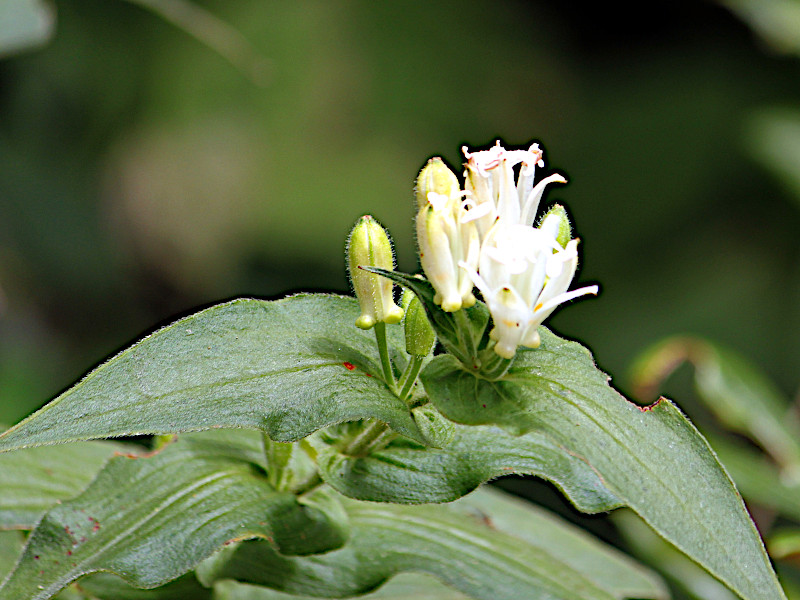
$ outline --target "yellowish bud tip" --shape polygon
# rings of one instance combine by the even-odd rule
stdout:
[[[415,190],[418,210],[424,208],[428,202],[428,194],[431,192],[449,197],[460,192],[460,185],[457,177],[449,167],[443,162],[441,158],[435,157],[430,159],[426,165],[421,171],[417,179]]]
[[[394,259],[392,246],[387,233],[371,216],[367,215],[359,220],[352,230],[348,239],[347,254],[348,273],[362,313],[356,321],[356,326],[363,329],[369,329],[378,322],[397,323],[402,319],[403,310],[395,304],[392,295],[393,285],[390,280],[359,268],[363,266],[377,267],[389,270],[394,270]]]

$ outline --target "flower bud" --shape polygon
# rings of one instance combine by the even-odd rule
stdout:
[[[557,204],[550,209],[543,217],[540,225],[540,229],[549,232],[562,248],[565,248],[567,244],[572,238],[572,232],[568,216],[563,206]]]
[[[452,312],[471,306],[476,302],[472,292],[473,284],[467,273],[467,267],[477,267],[480,245],[477,228],[474,223],[463,219],[467,212],[464,208],[459,196],[446,196],[432,192],[428,196],[428,202],[419,212],[416,219],[417,238],[421,265],[428,279],[436,291],[434,302],[440,305],[445,312]]]
[[[370,266],[390,270],[394,270],[394,259],[391,243],[385,230],[370,216],[366,215],[359,220],[350,233],[347,250],[349,276],[361,309],[361,315],[356,321],[356,326],[363,329],[369,329],[379,322],[397,323],[403,318],[403,310],[394,303],[392,293],[393,285],[391,281],[378,275],[362,270],[358,266]]]
[[[415,189],[417,204],[417,210],[420,210],[426,206],[428,202],[428,193],[433,193],[450,197],[459,194],[460,190],[459,182],[456,176],[445,164],[441,158],[435,157],[430,159],[426,165],[421,171],[418,176]]]
[[[436,341],[435,333],[427,317],[423,306],[414,293],[406,288],[402,298],[402,303],[405,313],[404,327],[406,350],[410,355],[423,357],[428,355],[432,350]]]

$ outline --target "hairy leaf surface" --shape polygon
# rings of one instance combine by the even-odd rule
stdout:
[[[548,479],[561,489],[581,511],[593,513],[606,511],[624,504],[603,485],[602,481],[586,462],[558,445],[548,436],[538,431],[516,437],[496,426],[456,426],[452,440],[441,449],[423,447],[406,443],[397,443],[365,457],[349,457],[330,450],[323,452],[319,459],[320,472],[325,481],[342,493],[355,499],[412,504],[455,501],[490,479],[509,474],[533,474]]]
[[[45,511],[61,500],[71,498],[84,489],[113,454],[125,449],[122,445],[102,442],[83,442],[57,448],[31,448],[0,456],[0,529],[32,529]]]
[[[19,565],[0,588],[0,597],[44,600],[83,575],[98,571],[111,571],[136,587],[157,587],[192,569],[196,564],[229,541],[258,537],[268,540],[265,545],[290,553],[317,552],[340,546],[348,533],[339,527],[340,521],[332,525],[321,510],[299,505],[294,494],[274,491],[267,483],[266,477],[247,462],[229,458],[208,447],[202,437],[187,436],[148,458],[113,457],[83,494],[50,509],[31,535]]]
[[[596,369],[589,352],[577,343],[565,341],[541,328],[542,346],[534,351],[520,351],[509,373],[500,380],[491,382],[464,371],[453,357],[436,357],[424,370],[421,378],[432,402],[448,418],[463,424],[497,424],[518,434],[539,430],[557,444],[586,461],[599,475],[608,489],[641,516],[651,527],[745,598],[756,600],[785,598],[757,532],[736,489],[705,440],[668,399],[644,409],[630,403],[609,386],[607,376]]]
[[[425,442],[404,402],[391,393],[382,381],[380,364],[372,334],[352,325],[359,313],[355,299],[325,295],[300,295],[276,301],[242,299],[215,306],[185,318],[150,335],[102,365],[49,404],[0,436],[0,451],[79,440],[141,434],[164,434],[223,427],[258,428],[277,441],[294,441],[332,423],[373,417],[389,424],[395,431],[421,442]],[[398,357],[402,357],[402,333],[398,327],[389,327],[389,338]]]
[[[633,563],[598,542],[579,536],[555,517],[543,512],[531,511],[499,494],[480,491],[486,497],[470,505],[468,498],[449,505],[433,506],[406,506],[345,501],[352,527],[352,536],[343,548],[324,554],[305,557],[283,557],[263,542],[247,542],[223,550],[202,564],[198,571],[199,578],[207,584],[226,578],[272,587],[287,593],[335,598],[368,592],[398,572],[420,571],[434,576],[471,597],[492,600],[503,598],[593,599],[627,598],[633,593],[642,598],[664,598],[663,587],[656,577],[637,566],[630,572]],[[522,536],[509,533],[511,522],[494,525],[493,514],[509,510],[517,518],[530,519],[530,526]],[[556,552],[551,547],[565,538],[568,542]],[[544,524],[541,537],[536,534],[536,523]]]

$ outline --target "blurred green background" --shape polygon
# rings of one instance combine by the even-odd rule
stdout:
[[[800,74],[796,45],[771,35],[766,3],[730,2],[733,8],[706,2],[651,2],[626,10],[589,3],[507,2],[414,2],[205,0],[197,3],[242,34],[254,56],[234,46],[238,66],[149,8],[168,3],[115,0],[58,0],[56,29],[47,43],[2,57],[0,70],[0,422],[14,422],[76,380],[89,368],[159,324],[202,306],[235,296],[275,297],[296,289],[347,292],[343,255],[344,239],[357,216],[370,212],[392,231],[401,270],[416,270],[411,189],[417,171],[432,154],[459,166],[461,145],[484,146],[499,138],[511,146],[541,141],[548,171],[564,172],[571,183],[551,189],[545,203],[565,202],[582,240],[582,268],[576,283],[599,282],[601,295],[558,312],[549,323],[559,334],[584,341],[625,392],[624,374],[635,355],[662,336],[689,331],[723,342],[758,363],[788,395],[794,392],[800,370]]]

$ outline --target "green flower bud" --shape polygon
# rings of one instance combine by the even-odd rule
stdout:
[[[568,216],[563,206],[557,204],[550,209],[543,217],[540,226],[541,229],[549,230],[554,236],[561,247],[566,247],[567,243],[572,239],[572,232]]]
[[[395,304],[392,295],[393,283],[385,278],[358,268],[360,266],[370,266],[390,270],[394,270],[394,257],[391,243],[385,230],[370,216],[366,215],[361,218],[354,227],[348,239],[347,251],[349,276],[361,309],[361,315],[356,321],[356,326],[363,329],[369,329],[379,322],[383,322],[391,324],[400,322],[403,316],[403,310]]]
[[[436,341],[436,337],[421,303],[414,293],[406,288],[402,298],[402,304],[405,311],[404,327],[406,350],[410,355],[425,357],[432,351]]]
[[[460,194],[460,185],[458,179],[451,169],[445,165],[441,158],[435,157],[430,159],[426,165],[421,171],[417,179],[415,190],[418,210],[424,209],[428,202],[428,193],[432,192],[438,194],[443,195],[449,198]]]

